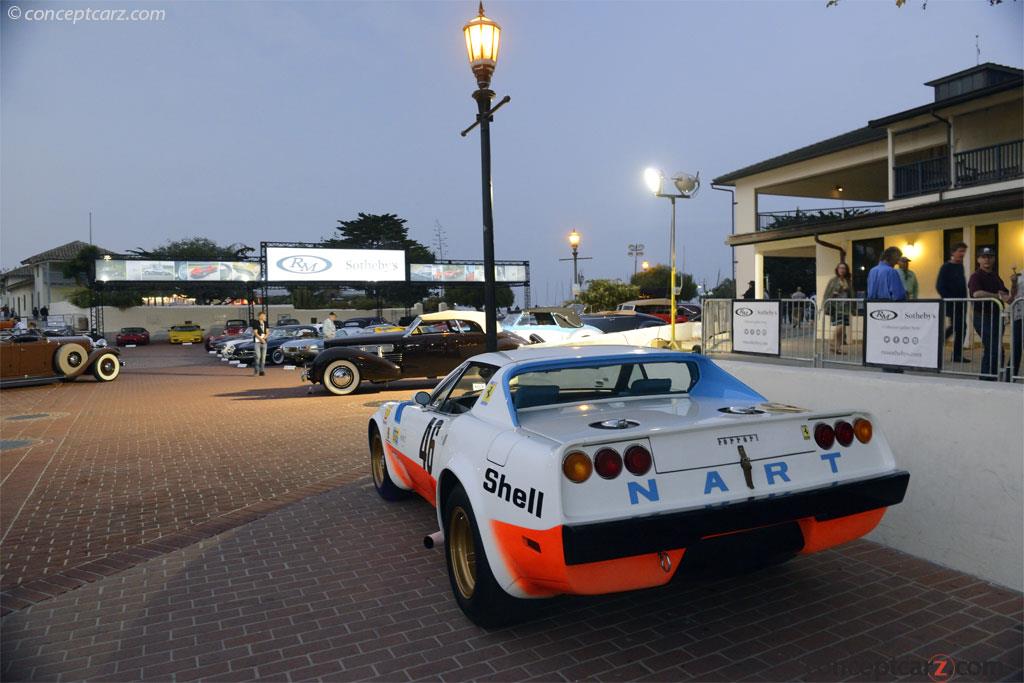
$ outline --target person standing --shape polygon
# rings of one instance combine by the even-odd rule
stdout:
[[[1011,309],[1010,319],[1011,329],[1011,364],[1007,381],[1012,381],[1013,377],[1019,376],[1022,354],[1024,354],[1024,273],[1014,273],[1012,280],[1010,301]]]
[[[324,321],[322,326],[323,336],[325,341],[335,338],[337,333],[335,322],[336,322],[336,314],[332,311]]]
[[[904,301],[908,297],[900,276],[894,268],[902,255],[901,249],[894,247],[887,247],[884,252],[878,264],[869,271],[867,286],[867,300],[877,300]]]
[[[909,265],[910,259],[904,255],[899,258],[897,273],[900,277],[905,290],[908,300],[914,300],[918,298],[919,292],[919,284],[915,273],[909,269]]]
[[[265,376],[265,365],[267,350],[267,344],[268,332],[266,320],[266,312],[260,311],[256,322],[253,326],[254,356],[254,374],[258,376]]]
[[[38,319],[39,317],[39,308],[37,307],[33,307],[32,310],[32,318],[34,319]]]
[[[748,288],[741,297],[745,300],[753,300],[755,297],[755,281],[751,280],[753,281],[749,281]]]
[[[43,305],[40,309],[40,314],[44,322],[46,321],[49,315],[49,311],[48,306]]]
[[[998,362],[999,351],[1002,343],[1001,327],[1001,308],[994,303],[998,301],[1009,302],[1009,292],[994,269],[996,253],[993,249],[986,247],[980,250],[977,259],[978,268],[971,276],[968,282],[968,290],[972,299],[984,299],[973,304],[972,324],[975,330],[981,337],[984,350],[979,379],[995,382],[999,371]]]
[[[848,302],[833,301],[829,303],[829,299],[848,299],[853,297],[853,286],[849,267],[844,261],[836,266],[834,277],[830,279],[825,288],[824,297],[834,328],[832,350],[835,354],[843,353],[841,348],[846,342],[846,328],[849,324],[849,315]]]
[[[803,322],[804,316],[804,311],[806,295],[802,290],[802,286],[797,286],[795,291],[791,295],[791,299],[795,301],[792,305],[794,309],[791,317],[793,322],[792,326],[797,327]]]
[[[867,286],[867,300],[876,300],[902,301],[906,300],[906,292],[903,286],[901,278],[894,267],[902,255],[901,249],[894,247],[888,247],[884,251],[878,264],[869,271]],[[904,373],[901,368],[882,367],[882,371],[888,373]]]
[[[942,299],[968,299],[968,294],[963,262],[967,249],[967,243],[959,242],[952,247],[949,260],[940,267],[936,282],[936,289]],[[963,358],[963,345],[966,328],[966,316],[967,302],[963,301],[943,302],[945,317],[949,318],[950,323],[945,331],[944,338],[948,340],[953,335],[952,362],[959,363],[971,360]]]

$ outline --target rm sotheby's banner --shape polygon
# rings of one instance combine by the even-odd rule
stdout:
[[[898,366],[937,370],[940,366],[940,346],[942,325],[941,302],[928,300],[906,302],[866,301],[865,326],[864,363],[870,365]]]
[[[780,301],[733,300],[732,308],[733,352],[776,356],[780,355]]]
[[[366,250],[278,247],[266,247],[267,280],[271,282],[292,281],[405,281],[405,253],[400,250]]]

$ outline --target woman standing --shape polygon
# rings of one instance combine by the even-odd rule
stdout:
[[[830,349],[834,354],[842,354],[842,347],[846,342],[846,328],[849,324],[849,314],[848,303],[842,302],[829,302],[830,314],[834,328],[834,332]],[[845,262],[840,262],[835,269],[835,275],[830,280],[825,288],[824,297],[825,301],[832,299],[848,299],[853,297],[853,286],[849,268]]]

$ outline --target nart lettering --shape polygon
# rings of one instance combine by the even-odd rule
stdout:
[[[515,506],[541,518],[544,493],[531,487],[528,492],[523,489],[513,487],[507,482],[504,473],[500,474],[492,468],[488,468],[485,473],[485,480],[482,486],[486,492],[495,494],[498,498],[502,498]]]

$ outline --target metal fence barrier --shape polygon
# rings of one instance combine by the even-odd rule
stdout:
[[[942,349],[941,374],[973,376],[990,380],[1021,381],[1021,357],[1024,340],[1024,299],[1019,298],[1007,306],[996,299],[965,299],[942,300],[944,343]],[[864,317],[865,300],[848,299],[826,299],[819,308],[809,299],[780,299],[780,358],[826,365],[863,366]],[[732,354],[732,299],[703,299],[702,346],[705,354]],[[1005,338],[1007,326],[1010,330],[1009,340]]]
[[[1024,376],[1021,375],[1022,355],[1024,351],[1024,298],[1016,298],[1009,307],[1008,323],[1010,327],[1010,351],[1008,358],[1007,374],[1012,382],[1024,381]]]
[[[789,359],[814,363],[816,356],[815,332],[816,324],[816,310],[815,303],[808,299],[780,299],[780,306],[781,325],[780,332],[780,358]]]
[[[822,307],[822,314],[819,320],[818,349],[818,362],[823,363],[859,366],[863,364],[864,317],[864,299],[837,298],[824,300]]]

